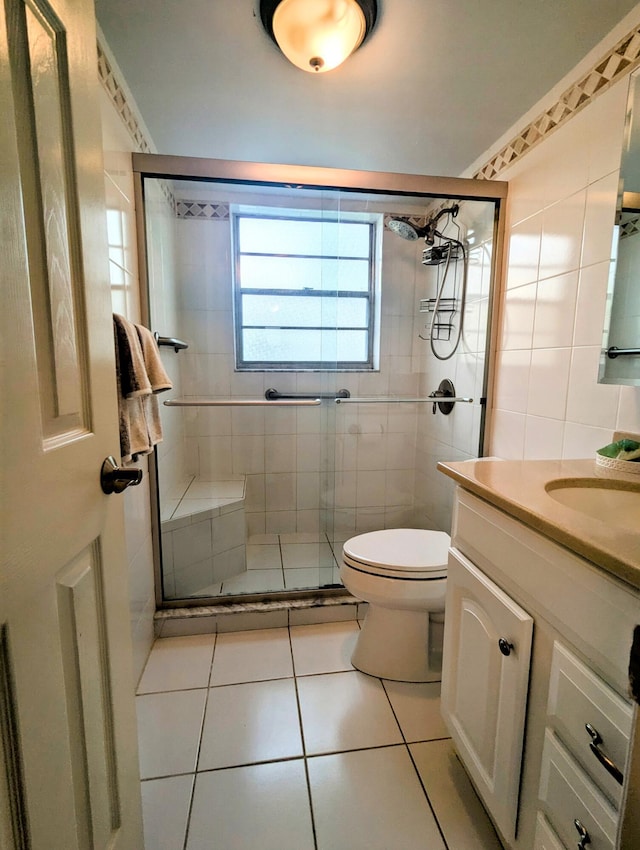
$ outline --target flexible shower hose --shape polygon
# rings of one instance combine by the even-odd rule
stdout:
[[[451,258],[451,249],[447,253],[447,258],[442,280],[438,290],[434,306],[434,319],[431,326],[431,330],[429,338],[431,350],[434,356],[438,359],[442,361],[450,359],[455,353],[459,345],[462,335],[466,302],[467,274],[467,257],[465,248],[462,242],[458,240],[444,236],[439,231],[435,231],[435,235],[442,239],[460,247],[462,253],[463,263],[463,270],[462,287],[460,303],[460,316],[459,325],[455,342],[452,349],[446,355],[442,355],[437,352],[434,343],[435,339],[436,323],[438,311],[449,269]]]

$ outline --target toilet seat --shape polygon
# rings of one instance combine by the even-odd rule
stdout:
[[[346,565],[362,572],[389,578],[398,578],[423,581],[446,578],[448,553],[451,538],[445,532],[417,529],[402,528],[381,530],[358,535],[346,541],[343,547],[343,560]]]

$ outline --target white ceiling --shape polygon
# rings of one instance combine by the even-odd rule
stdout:
[[[299,70],[285,60],[261,27],[255,0],[96,0],[97,19],[133,94],[159,152],[169,154],[451,176],[459,175],[544,95],[637,4],[634,0],[380,0],[378,23],[366,43],[340,69],[316,76]]]

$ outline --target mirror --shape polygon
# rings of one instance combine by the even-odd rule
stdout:
[[[603,383],[640,386],[640,70],[631,75],[626,117],[620,176],[611,268],[599,379]]]

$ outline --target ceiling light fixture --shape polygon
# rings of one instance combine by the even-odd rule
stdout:
[[[359,47],[372,30],[377,16],[377,0],[260,0],[260,16],[266,32],[276,43],[282,52],[294,65],[308,72],[326,72],[340,65]]]

